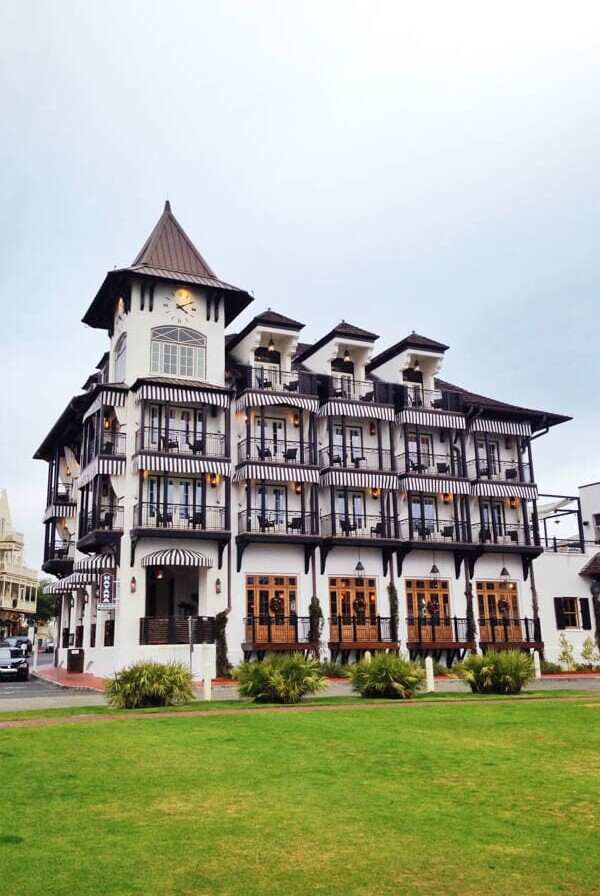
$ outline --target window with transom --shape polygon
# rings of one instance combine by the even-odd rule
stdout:
[[[155,374],[194,379],[206,379],[206,339],[202,334],[186,328],[169,326],[152,328],[150,372]]]

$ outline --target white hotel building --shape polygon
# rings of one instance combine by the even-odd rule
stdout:
[[[218,279],[179,226],[168,205],[132,266],[109,272],[82,320],[107,332],[111,345],[81,393],[72,398],[35,455],[49,464],[43,569],[61,579],[51,587],[59,599],[61,636],[57,662],[104,676],[140,658],[188,660],[191,634],[195,672],[200,675],[206,659],[215,660],[215,615],[228,609],[227,638],[230,660],[311,646],[309,606],[316,596],[323,612],[321,655],[352,660],[367,650],[400,649],[413,656],[430,655],[450,663],[467,650],[491,646],[542,647],[544,635],[528,579],[531,563],[541,552],[532,451],[533,440],[568,417],[519,407],[479,396],[439,378],[447,346],[413,333],[381,352],[374,350],[378,336],[343,321],[311,346],[299,341],[303,324],[268,310],[235,334],[225,330],[252,301],[251,295]],[[103,602],[98,583],[104,573],[108,599]]]

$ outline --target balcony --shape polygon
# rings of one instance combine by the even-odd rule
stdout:
[[[51,504],[59,504],[76,503],[76,497],[72,485],[63,484],[61,483],[56,488],[51,490],[48,503]]]
[[[497,481],[512,483],[532,483],[532,479],[530,467],[528,463],[522,463],[520,464],[516,461],[501,461],[493,459],[488,462],[483,457],[477,461],[474,459],[467,461],[467,472],[470,479],[479,479]]]
[[[539,619],[529,618],[514,618],[507,616],[499,617],[479,618],[479,630],[480,644],[481,648],[512,649],[541,648],[543,644]]]
[[[406,619],[407,633],[407,644],[408,648],[433,649],[449,649],[470,646],[475,646],[473,639],[469,639],[468,624],[466,618],[436,615],[425,615],[423,616],[411,616]]]
[[[315,374],[303,371],[286,371],[266,365],[268,366],[244,366],[240,367],[241,378],[239,388],[240,393],[249,389],[285,392],[316,397],[318,393],[318,380]]]
[[[122,533],[123,529],[123,508],[107,505],[101,505],[87,514],[83,514],[80,518],[79,538],[81,539],[95,532],[112,533]]]
[[[397,456],[397,467],[399,473],[412,473],[450,477],[463,477],[462,469],[455,456],[446,454],[429,454],[421,451],[421,455],[413,451],[407,455],[401,454]]]
[[[321,533],[324,538],[332,537],[354,539],[352,538],[376,540],[397,538],[393,518],[384,518],[380,515],[369,515],[348,517],[341,515],[333,515],[329,514],[321,516]]]
[[[341,656],[343,660],[347,660],[349,651],[357,651],[359,654],[366,650],[375,650],[396,649],[398,645],[398,640],[392,640],[391,629],[391,619],[369,614],[340,615],[329,618],[329,640],[328,645],[334,660]]]
[[[126,434],[123,432],[115,432],[103,430],[99,435],[92,443],[88,445],[82,457],[81,469],[82,469],[90,463],[97,457],[114,456],[124,456],[126,447]]]
[[[238,516],[238,530],[240,535],[255,534],[273,536],[318,536],[318,531],[315,513],[310,512],[302,514],[300,510],[264,510],[260,508],[255,508],[248,511],[241,511]]]
[[[391,459],[391,453],[387,448],[380,451],[376,448],[364,448],[333,446],[334,448],[320,449],[319,454],[320,465],[325,468],[335,466],[358,470],[381,471],[388,471],[392,470]]]
[[[501,545],[506,548],[530,547],[539,547],[539,536],[535,534],[531,527],[509,523],[501,526],[491,523],[472,525],[473,541],[485,545]]]
[[[154,427],[145,427],[136,434],[136,451],[146,450],[172,454],[183,455],[218,457],[225,457],[225,435],[218,433],[192,433],[188,430],[182,429],[169,429],[168,433],[161,433]]]
[[[74,557],[74,541],[71,540],[67,541],[57,541],[47,547],[45,554],[44,562],[42,566],[43,571],[54,575],[58,575],[62,577],[70,572],[72,568]]]
[[[238,464],[250,460],[281,464],[287,464],[294,465],[315,463],[313,446],[305,442],[287,440],[278,442],[271,440],[262,440],[258,438],[244,439],[238,443]]]
[[[310,645],[310,617],[299,617],[295,615],[286,616],[282,615],[261,615],[244,618],[245,634],[245,640],[243,644],[244,655],[248,660],[254,652],[261,659],[266,652],[281,651],[300,651],[307,650]]]
[[[180,504],[170,503],[165,505],[154,502],[144,502],[134,508],[134,527],[149,530],[143,534],[162,534],[166,532],[184,532],[191,535],[215,531],[225,531],[225,507],[213,506],[193,506],[186,504]]]
[[[421,542],[429,544],[440,544],[471,543],[467,523],[451,518],[439,518],[435,520],[410,519],[404,518],[399,521],[399,536],[402,541]]]
[[[191,617],[191,633],[189,620],[184,617],[167,616],[169,617],[140,617],[140,645],[186,645],[190,643],[190,633],[192,644],[211,644],[215,642],[215,621],[213,617]]]
[[[413,408],[458,411],[462,409],[460,394],[455,392],[445,390],[433,389],[434,390],[425,389],[419,384],[415,383],[413,384],[404,384],[402,387],[401,401],[404,408]]]

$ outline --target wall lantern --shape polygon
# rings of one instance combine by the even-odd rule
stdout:
[[[418,359],[415,359],[413,366],[413,370],[417,372],[421,371],[420,370],[420,364]]]
[[[270,352],[274,352],[275,350],[275,346],[272,336],[268,344],[267,350]]]
[[[210,485],[213,489],[217,486],[219,479],[219,478],[218,474],[213,472],[209,474],[209,479]]]
[[[294,490],[296,494],[301,494],[302,490],[302,484],[299,480],[294,483]]]
[[[430,573],[432,584],[437,585],[439,581],[440,573],[439,569],[434,561],[431,568]]]
[[[300,417],[299,413],[295,413],[293,416],[293,424],[295,428],[298,428],[300,424]]]
[[[355,572],[358,577],[362,577],[365,571],[365,569],[362,563],[359,558],[355,567]]]
[[[510,578],[510,574],[505,565],[504,564],[500,572],[500,578],[503,584],[506,585],[509,583]]]
[[[165,571],[163,566],[159,566],[155,568],[154,573],[154,578],[157,580],[163,580],[165,575]]]
[[[520,502],[518,497],[512,496],[508,499],[509,508],[510,507],[512,509],[516,509],[519,505]]]
[[[375,487],[370,490],[371,495],[373,499],[378,499],[380,496],[380,489],[376,487]]]
[[[369,432],[372,437],[376,434],[377,429],[375,421],[371,421],[369,425]]]
[[[351,361],[351,357],[348,349],[346,348],[343,358],[344,363],[348,363]]]
[[[103,426],[105,430],[108,430],[110,427],[110,420],[108,417],[104,417],[103,422]]]
[[[444,505],[449,505],[452,501],[452,495],[449,493],[443,493],[442,496],[442,501]]]
[[[136,576],[132,576],[130,582],[130,591],[131,593],[135,593],[137,588]]]
[[[216,594],[220,594],[222,590],[222,584],[220,578],[215,579],[215,590]]]
[[[513,442],[511,437],[506,437],[505,442],[505,446],[506,450],[510,450],[513,446]]]

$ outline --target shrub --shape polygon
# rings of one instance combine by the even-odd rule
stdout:
[[[433,659],[433,672],[434,676],[449,676],[451,671],[448,666]],[[425,669],[425,659],[421,657],[417,662],[419,666]]]
[[[583,643],[581,650],[581,658],[584,670],[594,670],[596,666],[600,663],[600,653],[593,638],[589,635]]]
[[[527,654],[517,650],[510,650],[499,652],[490,649],[485,655],[473,654],[454,667],[453,673],[462,679],[470,686],[472,693],[518,694],[534,674],[534,667],[533,658]]]
[[[558,659],[561,664],[566,667],[567,671],[573,671],[575,667],[575,664],[573,647],[563,632],[559,639],[559,643],[561,650]]]
[[[168,663],[146,662],[141,661],[122,668],[106,685],[107,699],[110,705],[128,709],[144,707],[167,706],[189,702],[194,699],[191,670],[187,665],[177,662]]]
[[[348,678],[350,674],[348,667],[337,661],[329,660],[325,660],[320,662],[320,668],[323,675],[332,678]]]
[[[540,664],[540,667],[542,674],[556,674],[562,672],[562,668],[560,664],[551,662],[550,661],[542,660]]]
[[[243,662],[234,671],[234,677],[239,681],[239,692],[242,697],[249,698],[252,702],[293,704],[299,702],[303,696],[317,692],[327,686],[319,662],[300,653],[274,655],[261,662]]]
[[[350,674],[352,689],[363,697],[399,699],[404,699],[413,697],[416,690],[421,687],[425,679],[425,670],[418,665],[395,654],[389,653],[377,653],[372,658],[359,661],[350,668]]]

